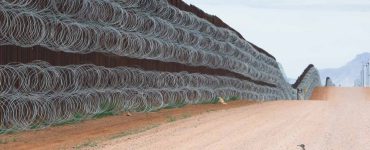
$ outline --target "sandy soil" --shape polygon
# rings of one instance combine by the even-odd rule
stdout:
[[[88,149],[208,149],[212,150],[223,149],[253,149],[275,150],[279,149],[298,150],[303,149],[296,145],[304,144],[307,150],[361,150],[370,149],[370,90],[355,88],[325,88],[314,94],[313,99],[325,99],[320,101],[279,101],[253,105],[209,113],[166,124],[156,128],[134,135],[127,136],[103,143],[95,147],[88,147]]]
[[[329,89],[330,90],[333,88],[321,87],[317,87],[319,88],[315,88],[311,96],[310,100],[328,100]]]
[[[126,114],[102,118],[103,119],[90,120],[75,124],[55,127],[34,131],[21,132],[7,135],[0,135],[0,150],[4,150],[23,149],[27,150],[32,149],[43,149],[47,150],[56,149],[80,149],[86,147],[92,147],[101,142],[123,136],[138,133],[158,126],[168,122],[172,122],[204,113],[209,113],[220,110],[225,110],[254,104],[254,102],[244,101],[235,101],[228,104],[229,105],[216,104],[194,105],[190,105],[180,109],[165,109],[158,112],[142,113],[132,113],[132,116],[126,116]]]
[[[301,149],[296,145],[305,144],[307,150],[316,149],[370,149],[370,89],[350,88],[317,88],[312,97],[313,101],[276,101],[256,104],[246,101],[236,101],[226,105],[216,104],[187,106],[180,109],[172,109],[149,113],[135,113],[131,116],[121,115],[86,121],[77,124],[53,127],[37,131],[29,131],[6,135],[0,135],[0,149],[103,149],[275,149]]]

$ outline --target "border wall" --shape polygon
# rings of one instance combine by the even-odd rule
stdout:
[[[237,32],[216,17],[207,14],[194,6],[188,5],[179,0],[173,1],[159,0],[155,1],[149,0],[108,1],[102,0],[67,0],[63,1],[49,0],[19,0],[14,2],[0,1],[0,131],[23,130],[48,126],[65,122],[77,116],[81,118],[91,118],[98,115],[109,113],[153,111],[170,106],[214,102],[217,97],[224,97],[227,101],[237,99],[266,101],[282,99],[288,100],[296,99],[295,88],[309,87],[304,97],[310,96],[311,89],[317,86],[315,69],[308,69],[294,88],[284,78],[274,57],[261,48],[247,41]]]

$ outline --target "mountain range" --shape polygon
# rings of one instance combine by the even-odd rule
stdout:
[[[362,66],[362,64],[369,61],[370,59],[370,53],[366,52],[358,55],[352,60],[342,67],[336,68],[325,69],[319,70],[321,78],[321,80],[324,84],[326,77],[330,77],[334,83],[338,86],[344,86],[348,87],[350,86],[354,86],[355,81],[360,78],[360,74]]]

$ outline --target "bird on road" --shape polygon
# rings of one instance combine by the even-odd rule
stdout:
[[[296,145],[302,148],[302,150],[305,150],[305,145],[303,144],[299,144],[301,145]]]

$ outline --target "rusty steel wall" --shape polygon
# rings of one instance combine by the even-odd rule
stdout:
[[[93,52],[88,54],[79,54],[60,52],[52,51],[42,47],[37,46],[30,48],[24,48],[16,46],[10,45],[12,46],[0,46],[0,65],[4,65],[10,63],[16,62],[21,63],[29,63],[35,60],[45,61],[55,66],[61,66],[81,64],[93,64],[99,66],[110,67],[108,68],[123,66],[139,68],[146,70],[153,71],[178,72],[185,71],[191,73],[197,73],[223,76],[232,77],[240,79],[245,80],[261,85],[265,85],[275,87],[275,85],[259,81],[254,81],[254,80],[237,73],[222,69],[214,69],[206,67],[198,66],[188,66],[183,64],[171,62],[164,62],[156,60],[138,59],[126,57]]]

